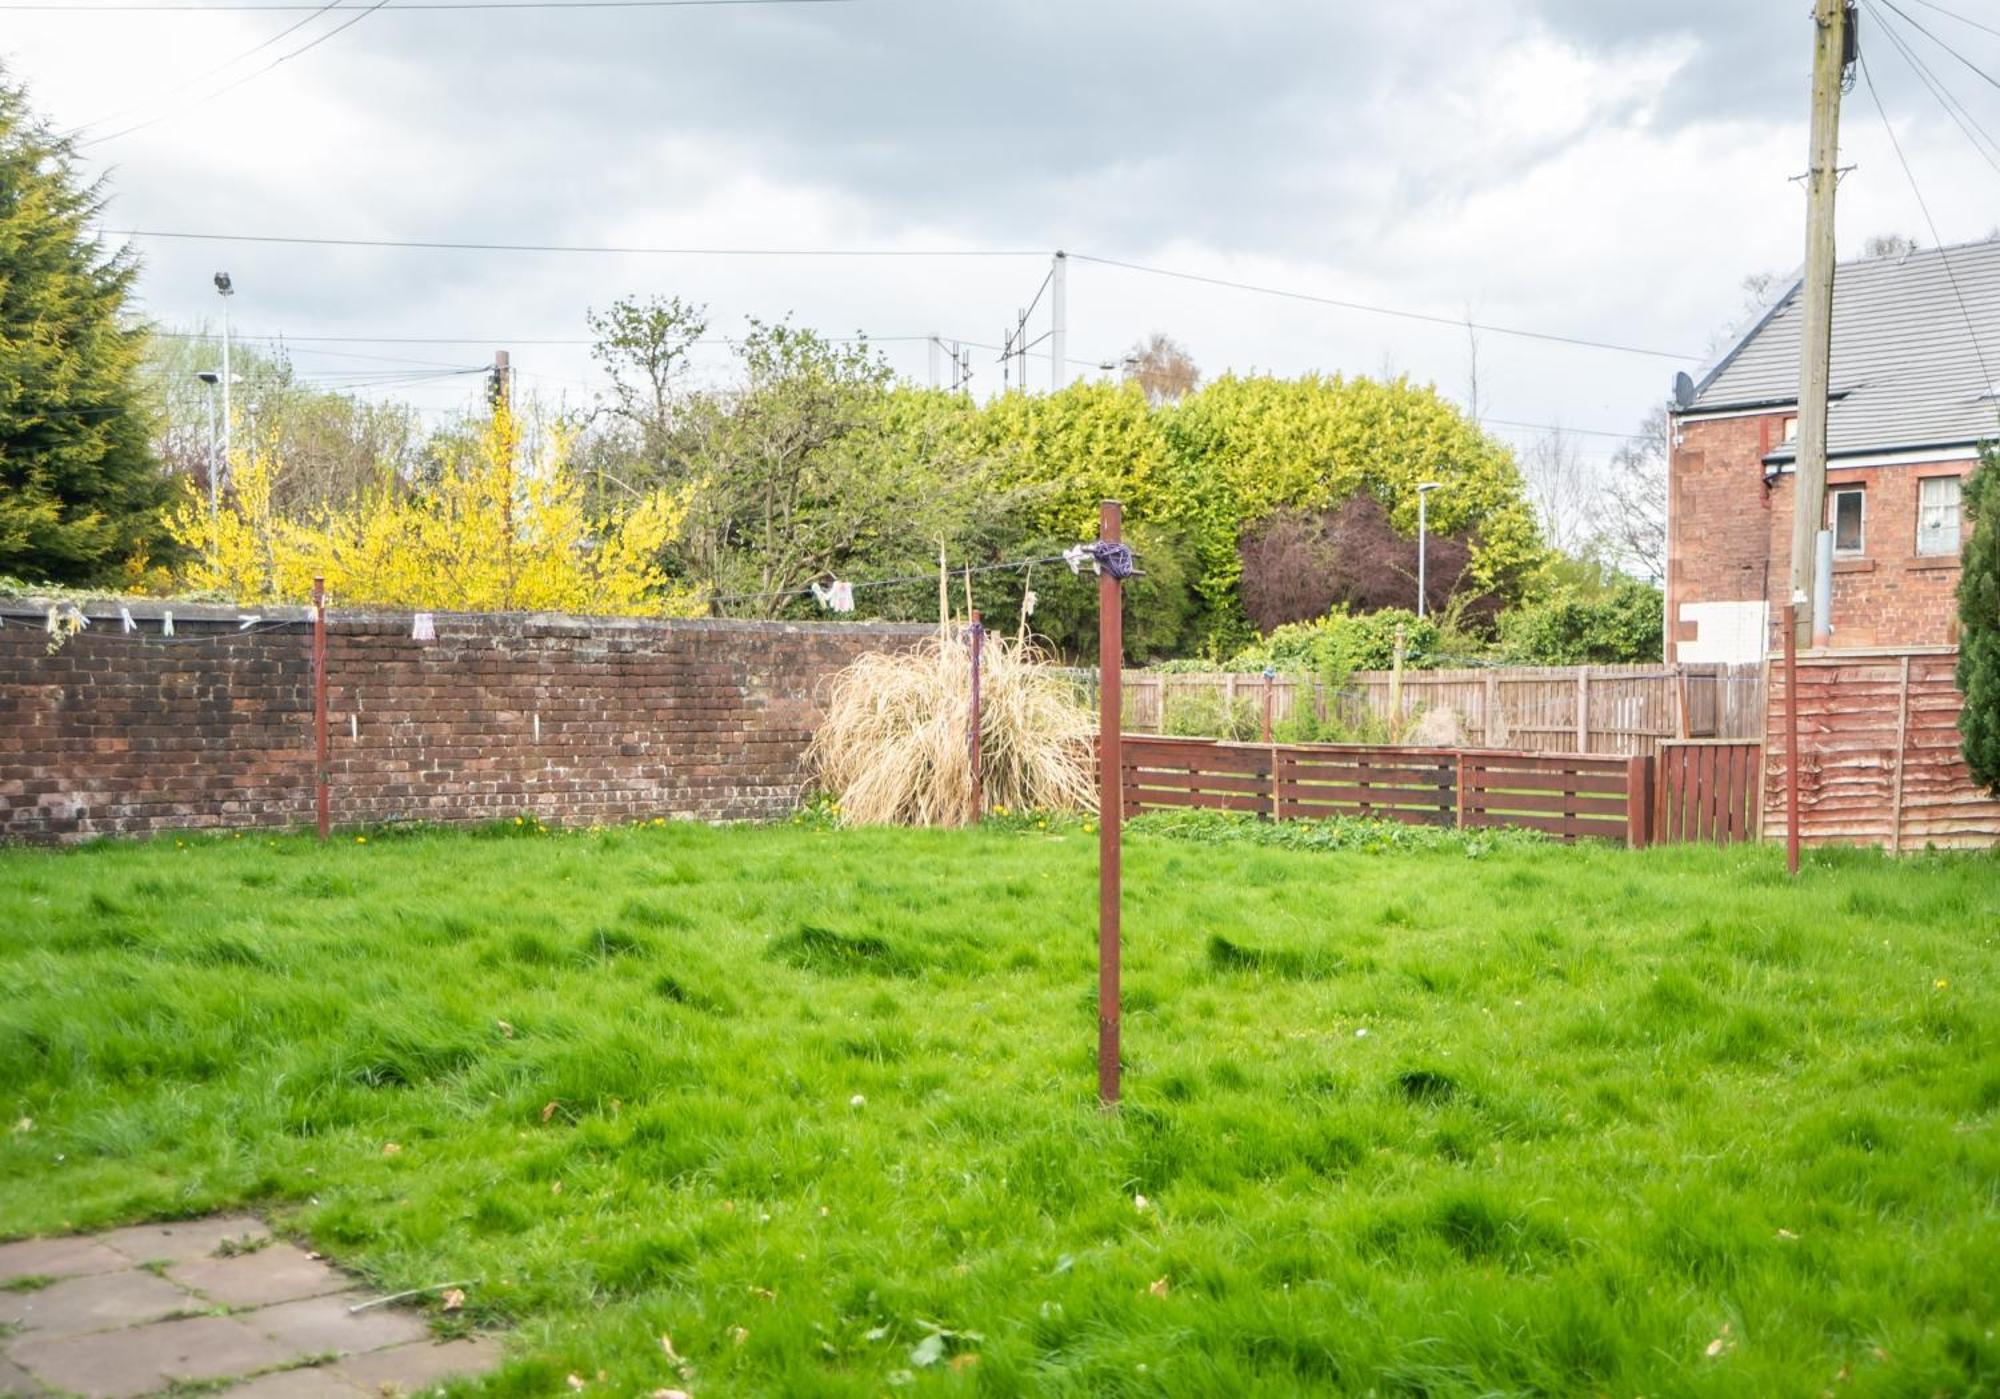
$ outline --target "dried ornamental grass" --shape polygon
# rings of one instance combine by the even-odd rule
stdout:
[[[824,786],[835,795],[842,823],[860,825],[960,826],[968,821],[972,792],[968,739],[970,668],[966,629],[953,625],[905,652],[865,654],[831,681],[825,718],[814,738],[810,752]],[[1093,812],[1098,802],[1091,742],[1095,721],[1068,681],[1033,641],[987,634],[982,667],[981,757],[984,806]]]

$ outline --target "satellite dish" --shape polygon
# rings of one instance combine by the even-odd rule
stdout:
[[[1696,391],[1694,381],[1686,371],[1677,372],[1674,382],[1673,395],[1675,407],[1685,409],[1692,406]]]

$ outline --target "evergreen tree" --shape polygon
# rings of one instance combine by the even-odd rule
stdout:
[[[162,514],[168,483],[151,453],[135,377],[145,334],[123,317],[138,266],[127,250],[105,254],[87,228],[103,206],[102,186],[79,178],[68,141],[30,111],[24,90],[0,77],[0,573],[55,583],[91,583],[139,566],[166,539]]]
[[[1963,507],[1967,526],[1958,592],[1960,632],[1956,680],[1964,699],[1959,721],[1964,756],[1975,781],[2000,794],[2000,448],[1990,445],[1983,449],[1980,462],[1963,486]]]

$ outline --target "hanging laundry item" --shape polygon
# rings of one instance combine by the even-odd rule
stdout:
[[[435,642],[436,636],[433,614],[429,612],[417,612],[413,618],[412,639],[422,642]]]
[[[854,609],[853,591],[851,582],[835,579],[829,584],[823,585],[816,581],[811,584],[811,591],[822,608],[837,613],[852,613]]]
[[[129,633],[137,631],[137,625],[128,607],[120,606],[119,611],[122,632]]]
[[[1130,548],[1124,544],[1099,541],[1088,544],[1075,545],[1065,550],[1062,557],[1074,573],[1080,573],[1083,562],[1090,561],[1094,572],[1108,573],[1115,580],[1123,580],[1137,575],[1135,558]]]
[[[169,637],[175,635],[174,622],[172,611],[168,610],[162,612],[162,635]]]

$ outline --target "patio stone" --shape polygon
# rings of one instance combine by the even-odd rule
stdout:
[[[243,1314],[245,1323],[306,1355],[362,1353],[428,1339],[429,1330],[422,1318],[411,1311],[382,1306],[351,1313],[349,1307],[369,1299],[366,1294],[353,1291],[274,1305]]]
[[[301,1368],[271,1373],[230,1388],[225,1392],[229,1399],[356,1399],[365,1392],[322,1368]]]
[[[97,1236],[98,1241],[137,1263],[161,1261],[177,1263],[213,1256],[224,1241],[268,1239],[271,1233],[261,1219],[248,1215],[232,1215],[123,1228]]]
[[[128,1399],[164,1388],[172,1382],[213,1380],[274,1367],[294,1358],[285,1348],[229,1317],[199,1317],[162,1322],[104,1333],[18,1340],[11,1348],[11,1358],[44,1385],[91,1399]]]
[[[120,1271],[130,1267],[130,1260],[89,1236],[64,1236],[52,1238],[23,1240],[0,1245],[0,1281],[37,1276],[64,1277]]]
[[[417,1393],[446,1378],[486,1370],[498,1364],[500,1353],[497,1343],[486,1339],[405,1345],[342,1360],[334,1371],[369,1394],[404,1395]]]
[[[64,1279],[32,1292],[0,1294],[0,1320],[21,1326],[29,1334],[61,1335],[90,1332],[158,1320],[176,1313],[203,1309],[202,1301],[154,1274],[137,1270]]]
[[[167,1276],[217,1302],[236,1308],[255,1307],[337,1292],[350,1287],[352,1283],[329,1264],[288,1243],[276,1243],[264,1248],[226,1258],[203,1257],[168,1268]]]

